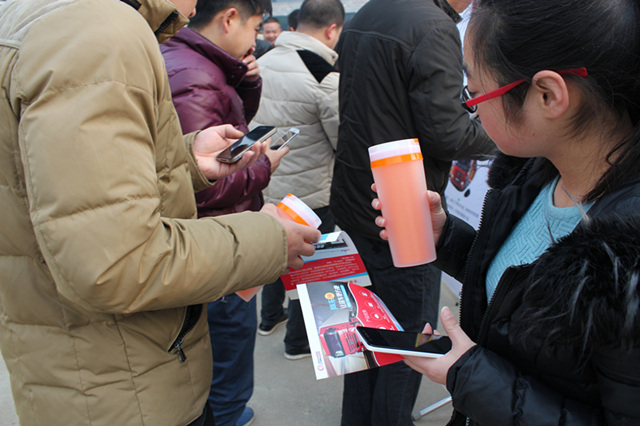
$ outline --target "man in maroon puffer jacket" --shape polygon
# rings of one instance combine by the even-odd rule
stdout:
[[[188,26],[177,33],[173,39],[161,47],[166,62],[173,99],[184,133],[228,122],[245,133],[249,130],[247,124],[253,118],[259,106],[262,83],[257,64],[253,55],[256,34],[265,13],[271,13],[271,0],[198,0],[197,13]],[[213,354],[213,378],[209,400],[217,425],[244,425],[253,418],[253,410],[246,405],[253,392],[253,356],[257,323],[255,298],[247,303],[234,294],[208,304],[208,317]],[[199,216],[213,216],[250,210],[259,210],[263,204],[262,190],[268,185],[271,175],[288,149],[269,151],[250,168],[237,172],[208,189],[196,194]]]

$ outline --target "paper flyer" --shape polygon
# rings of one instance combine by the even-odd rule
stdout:
[[[332,281],[323,281],[298,285],[298,293],[302,309],[312,357],[316,379],[321,379],[338,376],[384,365],[403,360],[402,356],[393,354],[375,353],[366,350],[359,341],[354,327],[363,326],[395,330],[402,330],[402,328],[382,301],[370,290],[352,282]]]
[[[349,282],[361,286],[370,286],[371,282],[364,265],[350,237],[343,231],[339,231],[322,235],[320,241],[314,244],[316,250],[313,256],[303,257],[305,263],[302,269],[292,270],[289,274],[280,276],[282,280],[290,298],[297,299],[296,286],[300,284],[322,281],[334,281]]]

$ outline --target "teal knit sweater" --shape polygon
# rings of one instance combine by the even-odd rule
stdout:
[[[572,232],[581,219],[580,209],[576,206],[560,208],[553,205],[553,196],[558,180],[557,179],[543,188],[527,212],[520,220],[493,260],[488,270],[486,283],[487,297],[490,300],[502,275],[508,267],[528,264],[534,261],[554,242]],[[582,206],[585,212],[591,207],[592,203]]]

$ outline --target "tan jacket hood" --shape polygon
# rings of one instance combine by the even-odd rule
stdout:
[[[175,6],[169,0],[120,0],[135,8],[145,19],[149,24],[159,42],[163,43],[178,32],[180,29],[188,24],[189,19],[183,15],[179,13]]]

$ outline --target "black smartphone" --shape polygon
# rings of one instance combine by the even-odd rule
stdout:
[[[297,128],[290,128],[290,129],[286,131],[284,135],[276,142],[270,147],[273,150],[278,150],[285,146],[299,134],[300,130]]]
[[[364,327],[356,327],[356,330],[364,347],[370,351],[412,356],[430,357],[435,358],[443,355],[450,351],[452,346],[451,341],[448,336],[433,335],[411,332]]]
[[[240,160],[245,152],[249,150],[254,143],[264,141],[276,132],[276,128],[273,126],[258,126],[236,141],[230,146],[217,155],[217,160],[226,163],[234,163]]]

